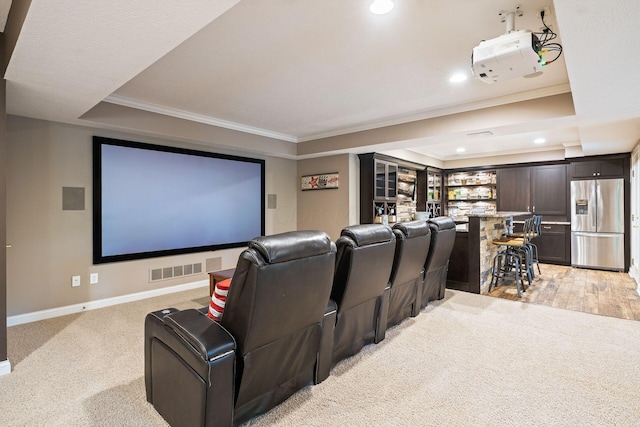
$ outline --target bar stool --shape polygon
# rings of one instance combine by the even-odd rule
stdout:
[[[511,239],[507,237],[500,239],[492,240],[492,244],[506,247],[502,251],[498,252],[494,258],[493,264],[492,277],[489,287],[489,293],[494,286],[497,287],[499,279],[513,278],[516,284],[518,298],[522,297],[522,292],[526,291],[527,287],[524,282],[525,277],[530,287],[532,278],[528,267],[527,256],[523,250],[525,244],[523,239]]]
[[[535,218],[531,217],[524,222],[522,233],[517,233],[507,234],[504,238],[493,240],[493,244],[506,247],[495,256],[493,265],[492,278],[489,287],[489,293],[493,286],[497,286],[499,279],[503,279],[507,277],[513,277],[516,283],[519,299],[521,296],[521,292],[526,290],[524,283],[525,277],[530,287],[535,274],[533,267],[534,249],[530,242],[535,230]],[[507,228],[510,230],[511,226]]]
[[[530,251],[529,260],[532,277],[535,277],[534,266],[537,266],[538,273],[541,274],[538,258],[538,249],[533,240],[540,236],[541,232],[540,228],[542,217],[541,215],[535,215],[526,221],[525,221],[522,232],[511,233],[509,237],[518,238],[522,238],[526,240],[527,251]]]

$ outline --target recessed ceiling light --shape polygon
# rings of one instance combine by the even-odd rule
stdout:
[[[459,83],[464,81],[468,78],[467,74],[463,73],[456,73],[452,75],[449,80],[452,83]]]
[[[460,147],[456,149],[457,154],[458,153],[462,153],[466,151],[466,148],[462,147]]]
[[[544,144],[546,141],[546,139],[544,138],[536,138],[533,142],[536,144]]]
[[[394,3],[390,0],[374,0],[370,7],[370,11],[375,14],[385,14],[389,12],[393,9]]]

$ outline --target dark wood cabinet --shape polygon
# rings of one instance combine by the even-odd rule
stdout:
[[[557,165],[539,166],[531,167],[531,211],[536,214],[540,215],[555,216],[567,216],[568,196],[569,192],[567,174],[567,165],[563,164]]]
[[[619,156],[612,157],[606,157],[595,160],[581,161],[576,161],[571,163],[571,175],[572,179],[605,178],[611,178],[624,177],[625,171],[625,157]]]
[[[520,167],[518,168],[513,168],[499,169],[497,172],[497,181],[498,185],[497,192],[498,193],[497,202],[498,211],[530,211],[531,185],[531,167]]]
[[[570,265],[570,226],[558,224],[541,224],[541,234],[532,241],[538,248],[538,258],[540,262],[545,263]]]
[[[526,167],[498,169],[498,211],[528,211],[539,215],[558,216],[567,216],[567,200],[568,189],[567,164],[558,164]]]
[[[570,224],[554,224],[542,223],[540,229],[540,235],[534,238],[532,241],[538,249],[538,260],[542,263],[565,265],[570,265],[571,260],[570,253]],[[514,232],[521,232],[523,225],[520,221],[514,227]]]
[[[378,159],[374,159],[375,178],[374,183],[375,186],[374,195],[375,200],[388,201],[395,201],[397,193],[397,185],[398,165],[392,162]]]
[[[423,202],[422,206],[424,211],[426,195],[426,166],[375,153],[358,154],[360,161],[360,223],[365,224],[377,222],[381,222],[384,214],[389,223],[409,220],[412,212],[416,211],[416,202]]]

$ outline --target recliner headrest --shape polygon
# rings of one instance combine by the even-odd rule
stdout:
[[[255,250],[263,256],[266,262],[273,264],[301,258],[325,254],[331,251],[333,243],[330,238],[325,232],[319,231],[292,231],[269,236],[264,236],[258,237],[249,242],[249,247]]]
[[[449,217],[445,216],[441,216],[435,218],[429,219],[428,222],[435,230],[439,231],[454,228],[455,230],[455,224],[454,220]]]
[[[351,238],[355,243],[359,247],[377,243],[387,242],[395,240],[395,237],[390,227],[382,224],[360,224],[362,225],[357,225],[346,227],[341,231],[341,236],[345,236]]]
[[[415,220],[413,221],[398,223],[393,226],[393,229],[402,232],[406,238],[410,238],[430,234],[430,229],[426,221],[422,220]]]

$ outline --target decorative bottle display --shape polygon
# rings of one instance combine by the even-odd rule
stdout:
[[[496,170],[484,170],[482,171],[463,171],[451,173],[447,175],[447,214],[452,217],[458,219],[465,219],[469,213],[485,213],[490,214],[496,212]]]
[[[434,218],[432,217],[442,216],[441,203],[442,180],[440,171],[431,170],[427,170],[427,201],[426,206],[429,217]]]

